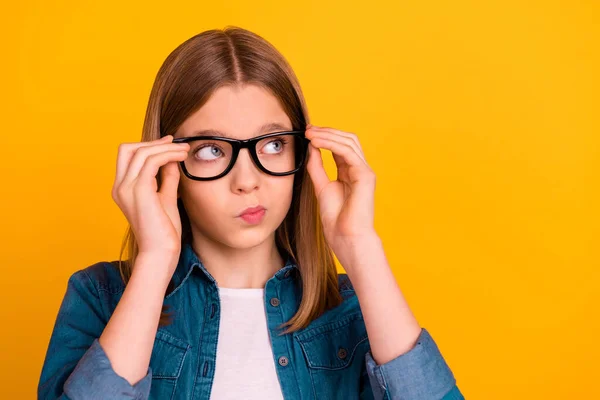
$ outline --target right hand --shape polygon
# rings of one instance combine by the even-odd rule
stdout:
[[[123,212],[133,231],[138,245],[139,253],[174,257],[179,255],[181,248],[181,238],[182,230],[180,217],[177,205],[177,191],[180,175],[178,163],[186,159],[190,147],[188,143],[172,143],[173,136],[169,135],[160,139],[148,142],[123,143],[119,145],[117,163],[116,175],[112,191],[112,198]],[[156,175],[161,170],[161,187],[159,191]]]

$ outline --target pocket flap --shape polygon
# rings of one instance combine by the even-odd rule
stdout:
[[[354,357],[357,347],[368,339],[367,333],[362,314],[358,313],[347,316],[340,320],[332,322],[298,333],[295,337],[300,344],[310,368],[333,369],[341,369],[347,367],[351,362]]]
[[[151,356],[150,364],[153,378],[177,378],[180,374],[184,359],[190,346],[186,343],[163,330],[158,330],[156,336]]]

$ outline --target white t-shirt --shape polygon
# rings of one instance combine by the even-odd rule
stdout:
[[[242,289],[226,288],[218,288],[221,302],[220,321],[214,380],[211,391],[211,399],[221,400],[234,399],[268,399],[283,399],[283,397],[278,379],[267,325],[264,295],[264,288],[246,288]]]

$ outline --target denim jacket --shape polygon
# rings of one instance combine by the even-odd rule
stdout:
[[[73,273],[69,279],[65,295],[59,310],[49,343],[38,386],[38,399],[209,399],[215,370],[220,303],[216,281],[205,268],[190,244],[184,244],[172,280],[175,288],[163,300],[175,314],[172,325],[158,327],[146,376],[133,385],[114,371],[98,340],[125,289],[116,262],[99,262]],[[338,306],[327,311],[303,329],[286,335],[279,335],[278,326],[292,317],[298,309],[302,293],[297,265],[289,257],[283,268],[267,281],[265,288],[265,308],[275,367],[284,398],[289,400],[320,399],[343,399],[464,400],[453,375],[428,331],[423,328],[415,348],[380,366],[373,360],[365,325],[357,297],[346,274],[338,274],[339,289],[344,301]]]

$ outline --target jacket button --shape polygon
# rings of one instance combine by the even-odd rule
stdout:
[[[338,351],[338,357],[341,359],[345,359],[347,355],[347,350],[344,348],[340,348]]]
[[[279,306],[280,302],[278,298],[271,298],[270,303],[271,305],[275,307]]]
[[[284,356],[280,356],[282,357],[279,357],[278,361],[281,366],[287,366],[289,362],[288,358]]]

